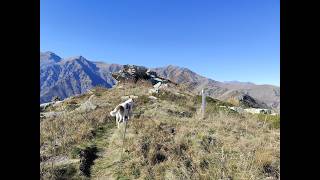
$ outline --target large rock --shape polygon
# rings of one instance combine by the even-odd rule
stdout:
[[[53,102],[60,101],[61,101],[61,98],[58,96],[54,96],[52,99]]]
[[[243,110],[245,111],[245,112],[253,114],[270,114],[273,112],[269,109],[265,109],[257,108],[247,108]]]
[[[51,111],[50,112],[46,112],[40,113],[40,117],[45,118],[54,118],[58,116],[62,115],[63,112],[59,112]]]
[[[118,82],[122,82],[127,81],[136,82],[139,80],[145,80],[151,82],[151,83],[153,86],[153,88],[149,90],[149,92],[150,94],[155,93],[159,93],[160,86],[161,87],[166,87],[167,84],[170,83],[177,85],[177,84],[173,82],[168,79],[163,78],[158,76],[156,72],[146,68],[142,66],[128,65],[124,65],[122,69],[118,72],[112,74],[112,75]]]
[[[80,105],[81,106],[74,110],[81,112],[85,112],[89,111],[94,110],[98,107],[97,106],[93,101],[93,97],[94,99],[95,95],[91,95],[87,101]]]
[[[117,81],[122,82],[120,81],[132,80],[136,82],[138,80],[147,80],[151,82],[154,85],[160,82],[163,83],[168,83],[168,82],[172,83],[176,84],[175,83],[169,80],[158,76],[156,72],[150,70],[143,66],[129,65],[124,65],[122,69],[120,71],[113,73],[112,74],[112,75]]]
[[[45,111],[47,108],[53,104],[55,103],[53,102],[47,102],[49,103],[44,103],[40,104],[40,112]]]
[[[240,107],[229,107],[229,109],[233,110],[239,113],[244,113],[244,109]]]
[[[260,107],[267,108],[267,105],[254,99],[254,98],[247,94],[242,94],[244,95],[238,96],[238,99],[241,103],[242,104],[247,107],[259,108]]]
[[[132,80],[137,81],[139,79],[145,79],[145,80],[149,79],[148,75],[146,73],[148,69],[142,66],[128,65],[124,65],[122,69],[118,72],[112,74],[113,77],[117,80],[121,82],[121,81],[126,80]]]

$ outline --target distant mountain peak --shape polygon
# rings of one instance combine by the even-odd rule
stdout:
[[[76,61],[85,62],[89,62],[86,58],[80,55],[81,56],[75,56],[63,59],[64,62],[71,62]]]
[[[58,96],[62,99],[73,95],[80,94],[85,92],[91,88],[99,85],[107,88],[111,88],[116,82],[111,76],[111,72],[117,71],[122,65],[102,64],[97,64],[88,60],[82,56],[76,56],[68,58],[61,59],[61,61],[59,57],[59,62],[54,61],[55,54],[50,52],[40,53],[40,103],[50,101],[54,96]]]
[[[54,53],[50,51],[45,51],[47,52],[40,52],[40,61],[56,62],[62,61],[60,60],[63,59]]]
[[[78,59],[82,59],[87,60],[86,58],[81,55],[76,57],[78,57]]]
[[[183,68],[175,65],[170,65],[172,64],[168,65],[165,67],[170,68]]]
[[[51,55],[56,55],[56,54],[50,51],[45,51],[47,52],[40,52],[40,54]]]
[[[112,72],[117,72],[124,66],[117,64],[111,64],[100,61],[95,62],[88,60],[81,55],[62,59],[53,52],[48,51],[46,52],[40,52],[41,72],[40,76],[41,94],[41,102],[50,101],[52,97],[57,95],[63,98],[82,93],[91,88],[97,85],[102,85],[105,87],[109,88],[116,84],[116,80],[112,76]],[[170,64],[163,67],[150,68],[154,71],[161,77],[168,79],[176,83],[185,84],[186,88],[190,91],[197,93],[203,88],[207,88],[209,96],[222,100],[224,99],[233,101],[237,101],[241,100],[250,105],[265,107],[267,105],[280,110],[280,87],[277,87],[269,85],[257,85],[251,82],[227,81],[221,82],[210,79],[200,75],[187,68]]]
[[[174,65],[168,65],[164,68],[170,68],[177,69],[186,70],[190,70],[187,68]]]

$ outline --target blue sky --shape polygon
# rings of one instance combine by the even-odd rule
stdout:
[[[220,81],[230,81],[235,80],[260,84],[271,84],[279,86],[280,82],[280,4],[279,0],[40,0],[40,51],[52,51],[62,57],[76,56],[81,55],[92,61],[104,61],[108,63],[131,64],[143,65],[149,67],[156,67],[165,66],[169,64],[186,67],[199,74]]]

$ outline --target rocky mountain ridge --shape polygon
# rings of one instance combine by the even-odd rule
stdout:
[[[122,69],[123,65],[109,63],[89,61],[82,56],[78,56],[69,58],[62,58],[51,52],[40,53],[40,103],[51,101],[51,97],[58,96],[63,99],[70,96],[83,93],[96,86],[101,86],[111,88],[117,81],[112,77],[112,73],[117,72]],[[210,79],[197,74],[189,69],[176,66],[170,65],[165,67],[153,68],[151,70],[156,72],[160,76],[169,79],[174,82],[185,85],[189,90],[195,93],[199,93],[201,89],[206,88],[209,96],[225,101],[237,103],[235,100],[246,99],[245,97],[250,96],[254,99],[258,106],[263,108],[270,107],[279,111],[280,109],[280,87],[269,85],[256,85],[252,83],[232,81],[228,82],[221,82]]]

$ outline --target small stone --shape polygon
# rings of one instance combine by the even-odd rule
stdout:
[[[56,96],[55,95],[52,99],[53,102],[58,101],[62,100],[59,98],[61,97]]]
[[[159,89],[162,83],[160,82],[159,82],[153,86],[155,89]]]
[[[153,96],[149,96],[148,98],[152,100],[157,100],[157,97]]]
[[[129,96],[122,96],[121,99],[123,101],[130,99],[129,98]]]
[[[149,89],[149,94],[156,93],[158,93],[160,91],[156,89]]]
[[[138,97],[139,96],[132,95],[128,96],[133,99],[137,99]]]

